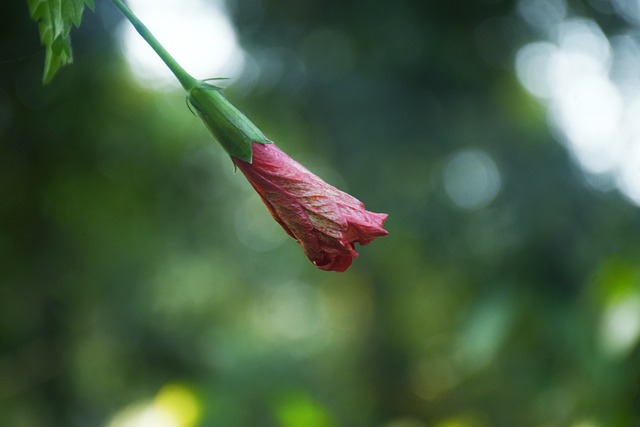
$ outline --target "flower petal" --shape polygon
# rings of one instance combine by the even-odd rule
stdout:
[[[358,254],[355,250],[355,243],[368,244],[376,238],[388,234],[382,227],[388,215],[366,211],[363,203],[352,196],[328,184],[288,156],[273,144],[252,143],[253,161],[249,163],[239,158],[232,159],[258,193],[274,218],[288,234],[297,240],[310,260],[320,269],[341,272],[347,269]]]

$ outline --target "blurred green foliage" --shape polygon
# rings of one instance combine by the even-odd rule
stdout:
[[[231,87],[227,96],[281,147],[332,182],[364,201],[370,210],[389,213],[389,235],[360,250],[361,256],[344,275],[317,271],[271,219],[247,183],[186,107],[183,94],[159,93],[137,86],[125,67],[112,34],[120,17],[108,2],[99,2],[74,36],[76,59],[46,88],[40,84],[43,53],[25,2],[8,2],[0,21],[0,426],[342,426],[433,427],[536,426],[610,427],[638,425],[640,418],[640,348],[637,335],[640,306],[640,214],[617,193],[594,191],[548,131],[543,110],[519,87],[512,68],[515,49],[534,36],[518,24],[512,1],[399,1],[235,0],[228,5],[243,45],[255,58],[280,58],[280,74],[265,70],[251,88]],[[497,193],[476,199],[465,192],[464,169],[449,167],[461,151],[480,164],[472,171],[492,170]],[[496,18],[509,19],[509,34],[491,30]],[[607,20],[585,3],[574,2],[581,13]],[[622,23],[608,20],[608,32]]]

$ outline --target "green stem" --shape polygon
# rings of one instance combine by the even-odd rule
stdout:
[[[165,49],[149,30],[136,16],[122,0],[111,0],[114,4],[125,16],[131,23],[137,31],[153,49],[155,51],[176,77],[187,92],[196,86],[199,82],[185,71]]]

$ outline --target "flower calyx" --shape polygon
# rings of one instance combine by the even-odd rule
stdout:
[[[252,143],[269,144],[273,143],[251,121],[222,95],[222,88],[200,80],[196,85],[189,90],[188,100],[209,130],[230,156],[243,160],[248,163],[252,163]]]

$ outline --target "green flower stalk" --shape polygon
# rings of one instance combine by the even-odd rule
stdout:
[[[111,0],[131,23],[137,31],[154,50],[176,77],[188,94],[188,100],[210,131],[230,156],[239,158],[248,162],[252,161],[252,151],[251,144],[255,142],[264,144],[271,143],[256,126],[221,94],[221,88],[204,81],[198,80],[188,74],[164,48],[149,30],[121,0]]]
[[[215,138],[229,154],[235,166],[239,168],[259,195],[272,216],[285,231],[298,242],[307,256],[314,265],[322,270],[342,272],[346,270],[358,254],[355,250],[355,244],[367,245],[378,237],[388,234],[382,227],[388,214],[368,212],[362,202],[328,184],[289,157],[277,147],[243,114],[224,98],[219,87],[192,77],[171,57],[145,26],[121,0],[112,0],[176,76],[188,94],[188,100]]]
[[[124,2],[120,0],[111,0],[114,4],[125,16],[129,20],[136,30],[158,55],[176,77],[187,92],[199,84],[200,82],[187,73],[165,49],[150,31],[138,18]]]

